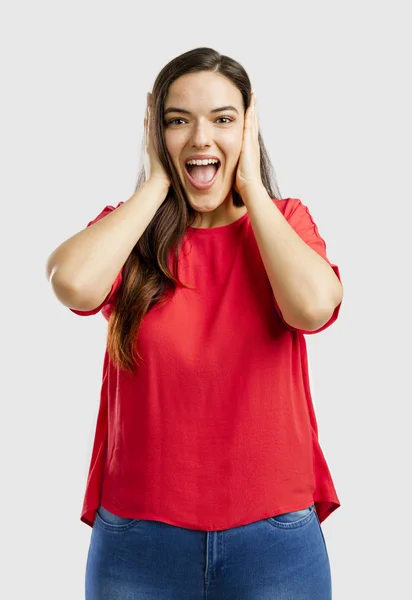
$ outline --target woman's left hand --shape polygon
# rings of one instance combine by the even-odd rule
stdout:
[[[260,166],[260,148],[258,138],[259,127],[256,106],[256,98],[254,92],[251,92],[251,100],[250,105],[246,111],[245,116],[242,147],[237,168],[234,188],[240,195],[246,187],[262,185]]]

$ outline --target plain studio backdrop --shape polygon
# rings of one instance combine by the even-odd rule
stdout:
[[[331,563],[334,600],[412,597],[410,574],[410,501],[411,311],[411,123],[410,58],[412,50],[407,2],[309,2],[196,4],[117,2],[39,2],[17,2],[1,8],[1,199],[2,313],[1,468],[1,561],[0,596],[6,600],[29,598],[69,600],[84,598],[84,575],[91,529],[79,521],[98,408],[107,323],[102,315],[80,318],[58,302],[45,275],[46,260],[55,247],[83,228],[107,205],[125,201],[132,195],[138,174],[146,98],[160,69],[175,56],[199,46],[211,47],[238,60],[247,69],[256,93],[260,128],[273,163],[282,198],[295,197],[307,205],[327,245],[328,258],[340,267],[345,292],[339,319],[326,331],[307,337],[312,395],[319,427],[319,438],[342,505],[322,524]]]

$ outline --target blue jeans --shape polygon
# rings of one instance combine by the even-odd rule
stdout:
[[[324,537],[314,505],[305,509],[286,513],[227,530],[209,532],[182,528],[158,521],[118,517],[100,506],[92,529],[87,561],[85,582],[86,600],[331,600],[332,595],[330,565]]]

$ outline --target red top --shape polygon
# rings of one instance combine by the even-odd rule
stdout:
[[[179,278],[196,289],[177,288],[175,295],[163,306],[155,305],[145,316],[138,334],[139,351],[143,360],[135,376],[115,367],[105,351],[100,404],[86,490],[80,520],[92,527],[100,503],[108,510],[123,517],[159,521],[194,530],[214,531],[237,527],[286,512],[302,509],[314,503],[321,523],[340,505],[330,473],[318,441],[317,424],[310,392],[305,335],[315,333],[291,328],[283,319],[274,297],[247,213],[232,224],[211,228],[188,228],[179,260]],[[299,199],[274,200],[277,207],[301,238],[330,264],[340,280],[339,268],[327,260],[325,244],[307,208]],[[122,279],[121,271],[102,305],[91,311],[72,311],[80,315],[92,315],[101,311],[108,320]],[[107,206],[88,226],[114,210],[114,206]],[[324,330],[337,319],[341,303],[329,321],[316,332]]]

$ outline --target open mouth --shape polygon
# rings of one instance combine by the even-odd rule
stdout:
[[[194,187],[199,190],[205,190],[209,189],[215,183],[221,164],[219,160],[216,164],[199,165],[195,165],[185,164],[185,170],[189,183]]]

